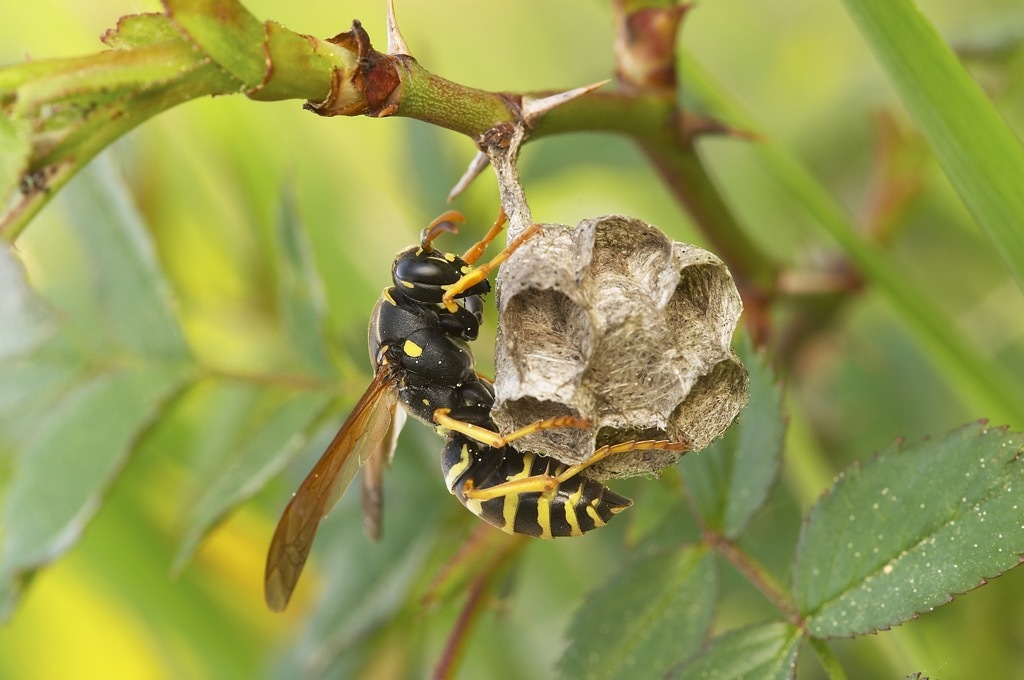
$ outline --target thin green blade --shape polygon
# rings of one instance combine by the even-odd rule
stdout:
[[[929,142],[952,185],[1000,254],[1005,264],[1020,286],[1024,289],[1024,193],[1020,184],[1024,176],[1024,147],[920,10],[911,0],[843,0],[845,6],[888,74],[903,102]]]

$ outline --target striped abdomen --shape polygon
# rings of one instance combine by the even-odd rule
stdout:
[[[604,525],[614,516],[631,505],[632,501],[616,493],[601,483],[579,474],[546,491],[513,493],[483,500],[464,497],[464,484],[469,479],[475,489],[484,490],[510,481],[543,475],[556,476],[565,470],[566,466],[553,459],[529,452],[523,454],[510,446],[498,449],[486,446],[458,434],[447,443],[442,459],[442,464],[449,489],[469,510],[491,524],[510,534],[522,534],[543,538],[577,536]]]

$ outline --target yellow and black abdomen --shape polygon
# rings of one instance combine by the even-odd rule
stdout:
[[[632,501],[618,494],[599,482],[578,474],[560,483],[553,479],[567,468],[554,459],[530,452],[522,453],[510,446],[495,449],[457,433],[447,444],[442,455],[442,465],[449,490],[472,512],[505,532],[543,538],[577,536],[605,525],[614,516],[631,505]],[[554,487],[542,492],[533,491],[506,493],[495,498],[467,498],[465,494],[466,482],[473,488],[481,492],[501,484],[544,475],[552,479]]]

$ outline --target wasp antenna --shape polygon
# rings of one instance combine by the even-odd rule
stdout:
[[[432,250],[432,241],[443,232],[457,233],[458,229],[456,223],[465,223],[465,217],[458,211],[451,210],[444,213],[437,218],[421,231],[420,245],[423,250],[428,252]]]

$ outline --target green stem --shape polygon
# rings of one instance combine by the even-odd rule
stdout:
[[[637,93],[594,92],[555,109],[541,119],[532,134],[533,138],[576,131],[596,131],[622,134],[632,138],[646,154],[666,185],[710,243],[712,248],[728,265],[743,296],[747,312],[747,320],[757,343],[763,343],[767,332],[766,306],[772,295],[780,266],[760,248],[740,225],[707,170],[691,140],[685,137],[678,122],[684,113],[675,105],[673,95],[662,92]]]
[[[482,611],[486,601],[485,597],[490,585],[488,575],[484,574],[476,579],[470,586],[466,602],[461,611],[453,629],[449,635],[440,659],[432,675],[433,680],[449,680],[455,677],[458,668],[461,655],[467,641],[469,632]]]
[[[430,73],[411,57],[396,57],[401,85],[401,99],[396,114],[416,119],[461,133],[475,139],[490,129],[504,122],[511,122],[515,120],[513,109],[518,107],[518,98],[467,87]]]
[[[834,652],[828,642],[822,639],[813,637],[809,639],[810,644],[815,651],[828,677],[832,680],[846,680],[846,674]]]
[[[668,145],[639,142],[641,146],[669,189],[683,205],[711,243],[713,249],[729,266],[746,301],[750,301],[751,294],[756,290],[766,297],[771,294],[779,266],[760,250],[738,223],[693,147],[687,144]]]
[[[25,177],[33,177],[38,173],[42,183],[38,190],[27,193],[4,214],[0,229],[4,240],[13,241],[54,194],[98,153],[135,127],[158,113],[195,98],[221,92],[235,82],[212,63],[186,74],[180,79],[139,92],[124,100],[110,104],[86,119],[84,123],[72,129],[51,145],[45,147],[37,141],[36,154],[27,167]]]
[[[444,649],[431,677],[435,680],[448,680],[456,675],[468,638],[489,600],[487,595],[497,587],[499,579],[513,562],[518,553],[526,546],[527,536],[517,535],[510,539],[506,536],[502,546],[497,552],[480,570],[470,585],[466,601],[445,644]]]
[[[778,268],[743,231],[707,172],[692,143],[680,135],[677,120],[682,113],[676,106],[672,95],[661,93],[628,94],[617,92],[594,92],[555,109],[540,120],[531,136],[537,138],[555,134],[583,131],[609,132],[623,134],[634,140],[651,160],[667,186],[684,207],[740,281],[770,290]]]
[[[789,599],[787,592],[759,562],[722,535],[710,530],[704,530],[704,542],[721,555],[754,586],[795,626],[802,627],[803,623],[799,613]]]

